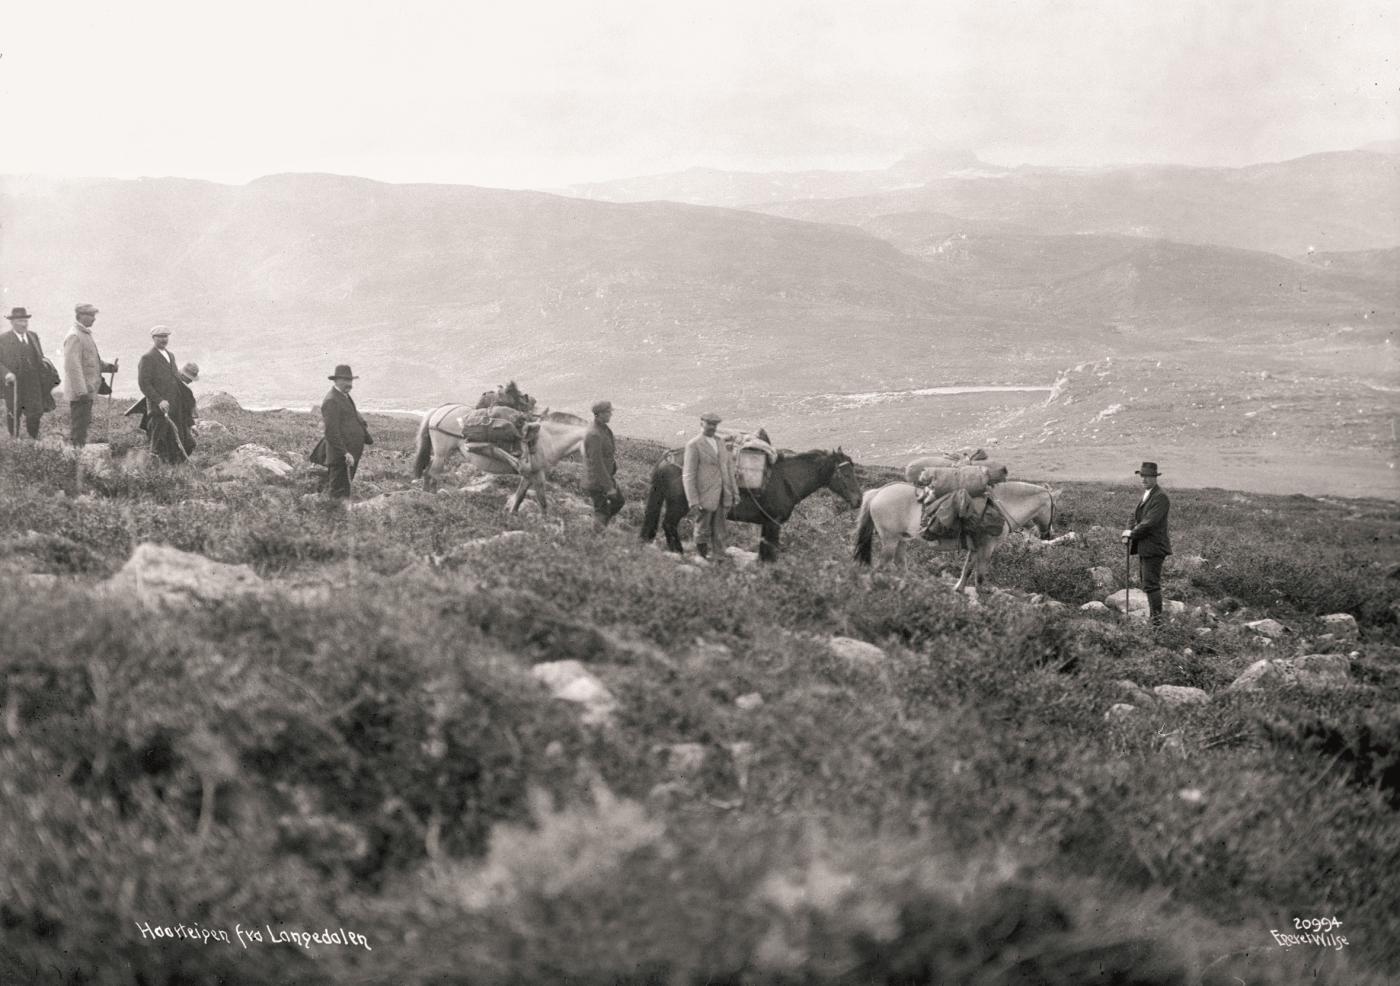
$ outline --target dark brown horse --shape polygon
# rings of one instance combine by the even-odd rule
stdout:
[[[772,468],[765,488],[761,491],[740,489],[738,502],[726,513],[729,520],[761,525],[760,558],[765,561],[776,561],[782,526],[790,517],[797,504],[819,489],[828,488],[853,508],[861,504],[861,492],[852,459],[839,448],[833,452],[814,450],[798,454],[782,453]],[[678,526],[689,510],[676,453],[669,453],[654,469],[641,532],[642,541],[650,542],[655,538],[659,523],[665,534],[667,550],[684,553]]]

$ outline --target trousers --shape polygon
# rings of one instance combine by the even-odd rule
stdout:
[[[89,394],[72,399],[69,406],[70,414],[70,439],[72,444],[77,447],[81,447],[86,444],[94,407],[94,397]]]
[[[1161,581],[1163,564],[1166,559],[1162,556],[1156,557],[1140,557],[1140,565],[1142,588],[1148,600],[1150,619],[1156,622],[1160,621],[1163,606],[1162,602]]]
[[[727,544],[726,507],[722,505],[714,511],[701,508],[695,524],[695,539],[698,551],[703,556],[723,557]]]
[[[607,526],[615,515],[621,510],[625,502],[625,498],[619,490],[606,491],[602,490],[589,490],[589,494],[593,508],[595,523],[599,526]]]

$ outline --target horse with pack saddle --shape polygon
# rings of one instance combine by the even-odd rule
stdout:
[[[906,481],[891,483],[864,495],[858,522],[854,556],[858,562],[871,565],[875,536],[879,535],[881,562],[901,562],[906,541],[921,539],[943,550],[965,549],[967,553],[955,590],[965,590],[971,575],[980,586],[993,551],[1009,534],[1034,525],[1043,540],[1052,537],[1055,506],[1054,493],[1044,486],[1008,480],[1008,469],[979,450],[925,457],[912,461],[906,468]]]
[[[727,519],[761,526],[760,559],[768,562],[777,560],[782,528],[800,502],[821,489],[828,489],[853,508],[861,503],[861,490],[853,461],[840,447],[833,451],[813,450],[801,453],[775,449],[762,429],[753,434],[721,432],[719,437],[732,447],[739,497],[726,514]],[[665,536],[667,550],[680,554],[684,552],[678,525],[690,510],[682,478],[682,449],[669,449],[653,470],[640,536],[644,542],[653,542],[659,525]]]
[[[460,451],[468,463],[491,475],[519,475],[520,482],[506,509],[516,513],[532,488],[542,511],[547,509],[545,484],[549,470],[582,445],[589,423],[582,418],[565,412],[536,411],[536,401],[510,381],[509,385],[484,393],[473,408],[461,403],[441,405],[425,414],[417,432],[413,479],[422,478],[425,490],[433,489],[453,452]]]

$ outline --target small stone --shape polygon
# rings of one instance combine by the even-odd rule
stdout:
[[[1082,612],[1095,617],[1112,616],[1112,611],[1104,603],[1095,600],[1084,604],[1079,607]]]
[[[1158,685],[1151,690],[1165,705],[1174,706],[1200,704],[1206,704],[1209,700],[1209,695],[1202,689],[1188,686]]]
[[[1323,616],[1321,620],[1330,632],[1342,639],[1353,640],[1358,636],[1359,631],[1356,619],[1349,613],[1335,613]]]
[[[872,665],[879,664],[885,660],[887,654],[880,648],[867,642],[853,638],[836,636],[829,639],[828,644],[835,655],[851,662]]]
[[[1204,794],[1199,788],[1184,788],[1178,792],[1178,797],[1187,804],[1196,805],[1201,805],[1204,801]]]
[[[1123,703],[1114,703],[1107,711],[1104,717],[1106,721],[1120,721],[1131,717],[1138,711],[1134,705]]]
[[[1283,624],[1273,618],[1266,618],[1247,622],[1245,626],[1261,636],[1272,639],[1276,639],[1291,631]]]
[[[703,744],[690,742],[660,746],[653,749],[664,754],[667,772],[675,777],[690,778],[698,775],[703,768],[707,757],[707,749]]]
[[[739,696],[735,701],[735,705],[740,709],[744,711],[751,711],[764,705],[764,700],[761,694],[757,692],[752,692]]]
[[[555,698],[582,705],[584,709],[582,720],[586,725],[605,725],[610,723],[617,704],[615,699],[602,682],[585,669],[581,662],[572,659],[538,664],[531,669],[531,675],[546,685]]]

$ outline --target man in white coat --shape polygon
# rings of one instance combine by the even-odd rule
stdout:
[[[702,433],[691,439],[685,446],[682,473],[683,486],[689,506],[699,512],[695,524],[697,550],[701,558],[725,559],[727,512],[738,500],[738,488],[733,459],[723,440],[715,434],[721,416],[711,412],[701,415]]]
[[[70,439],[75,448],[86,445],[95,400],[99,393],[103,373],[116,373],[118,362],[107,363],[102,361],[91,330],[99,310],[91,304],[80,304],[75,307],[75,322],[63,340],[65,392],[70,406]]]

